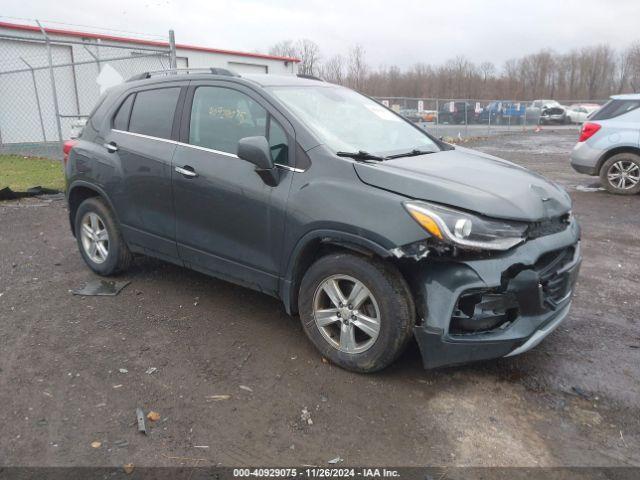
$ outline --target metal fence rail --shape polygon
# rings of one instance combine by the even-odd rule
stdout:
[[[0,154],[12,154],[61,158],[61,143],[75,135],[88,116],[103,90],[115,82],[146,71],[171,69],[172,53],[170,48],[166,48],[109,43],[96,40],[77,41],[50,37],[42,28],[40,32],[30,31],[18,35],[0,33]]]

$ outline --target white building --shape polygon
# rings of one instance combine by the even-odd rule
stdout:
[[[68,138],[73,123],[89,114],[101,91],[99,82],[106,78],[118,81],[146,71],[161,70],[169,68],[168,43],[85,32],[44,28],[51,41],[52,60],[63,138]],[[0,22],[0,146],[58,141],[57,125],[55,117],[54,98],[46,44],[38,26]],[[177,68],[219,67],[240,73],[296,74],[298,59],[196,46],[176,44]]]

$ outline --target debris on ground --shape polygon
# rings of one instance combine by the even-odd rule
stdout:
[[[147,419],[151,421],[158,421],[161,417],[159,413],[154,411],[150,411],[147,415]]]
[[[26,189],[28,190],[22,192],[21,191],[15,192],[9,187],[7,187],[0,189],[0,200],[11,200],[42,195],[48,195],[61,194],[58,190],[46,188],[40,186],[37,186]]]
[[[229,400],[231,397],[231,395],[225,394],[219,394],[215,395],[211,395],[206,397],[207,400],[214,401],[220,401]]]
[[[120,293],[120,291],[130,284],[130,281],[114,281],[99,279],[90,280],[84,287],[78,289],[72,290],[72,294],[83,296],[114,296]]]
[[[95,449],[100,448],[102,444],[101,443],[100,441],[95,441],[91,443],[91,447]]]
[[[252,388],[249,387],[244,385],[239,385],[239,388],[246,391],[251,392],[253,392]]]
[[[122,374],[127,374],[128,372],[128,370],[124,368],[119,368],[118,371]]]
[[[578,191],[585,192],[593,192],[602,191],[606,190],[603,187],[599,186],[592,186],[578,185],[574,188]]]
[[[581,388],[576,386],[571,386],[571,391],[576,395],[584,399],[589,400],[592,396],[587,392]]]
[[[328,463],[331,464],[336,464],[345,460],[339,456],[332,459],[328,460]]]
[[[124,448],[128,446],[129,444],[130,443],[126,440],[123,439],[119,440],[115,440],[113,443],[113,445],[119,448]]]
[[[209,447],[208,445],[194,445],[193,448],[206,449],[210,448]]]
[[[144,372],[149,375],[150,375],[157,371],[157,368],[155,367],[150,367]]]
[[[306,406],[302,409],[301,416],[301,420],[309,425],[313,425],[313,420],[311,419],[311,415]]]
[[[134,468],[134,464],[132,463],[128,463],[123,465],[123,469],[126,474],[130,474],[133,472]]]
[[[136,412],[138,431],[141,433],[146,434],[146,431],[145,418],[143,410],[139,407],[137,409],[136,407]]]

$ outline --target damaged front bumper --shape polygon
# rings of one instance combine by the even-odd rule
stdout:
[[[520,354],[534,347],[567,317],[571,303],[571,298],[582,259],[579,240],[580,230],[576,222],[572,221],[565,231],[531,240],[510,251],[484,258],[468,260],[440,259],[425,261],[415,275],[418,313],[423,322],[416,326],[414,332],[421,351],[425,368],[432,368]]]

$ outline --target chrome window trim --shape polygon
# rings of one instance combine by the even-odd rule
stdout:
[[[160,141],[166,143],[177,144],[177,142],[173,140],[169,139],[142,134],[133,132],[118,130],[120,129],[112,129],[112,131],[125,134],[131,135],[136,137],[143,138]]]
[[[274,163],[275,166],[282,168],[286,170],[298,173],[306,172],[304,171],[306,170],[297,168],[291,166],[277,163]]]
[[[173,140],[136,133],[134,132],[124,131],[117,129],[112,129],[112,131],[125,134],[131,135],[136,137],[159,141],[172,144],[191,148],[216,154],[233,158],[240,158],[235,154],[230,153],[196,145],[189,144]],[[304,172],[305,170],[278,163],[275,163],[274,165],[289,171],[300,173]]]
[[[181,146],[188,147],[199,150],[213,153],[234,158],[240,158],[235,154],[234,154],[209,148],[197,145],[194,145],[180,142],[176,142],[177,145]]]

